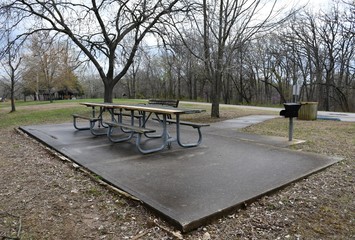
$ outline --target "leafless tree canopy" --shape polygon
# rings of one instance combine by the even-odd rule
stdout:
[[[212,117],[219,117],[219,103],[254,104],[278,104],[295,100],[291,89],[296,85],[302,88],[297,100],[304,101],[318,101],[319,109],[328,110],[355,111],[355,83],[355,8],[353,0],[334,1],[328,10],[316,11],[305,7],[296,9],[280,5],[282,1],[245,0],[241,1],[233,0],[170,1],[166,0],[145,1],[141,0],[111,1],[80,0],[72,1],[23,1],[7,0],[0,3],[0,14],[2,26],[0,32],[10,32],[11,40],[7,45],[2,38],[0,43],[10,49],[16,49],[14,42],[21,43],[37,32],[46,32],[49,39],[57,41],[70,41],[70,45],[76,47],[77,60],[89,63],[91,68],[81,79],[88,97],[101,97],[103,92],[105,101],[111,102],[113,97],[120,97],[124,94],[133,98],[170,98],[201,99],[212,102]],[[148,45],[145,39],[153,36],[157,46]],[[103,82],[103,89],[96,80]]]

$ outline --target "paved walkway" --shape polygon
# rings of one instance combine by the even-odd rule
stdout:
[[[105,136],[99,137],[92,136],[89,131],[75,131],[71,123],[48,125],[26,126],[20,128],[25,132],[98,175],[111,184],[142,200],[145,204],[185,232],[207,223],[213,219],[238,208],[246,201],[250,201],[333,164],[340,160],[319,155],[290,150],[284,147],[290,143],[284,138],[276,138],[240,133],[236,129],[255,122],[270,118],[270,116],[260,116],[256,117],[247,117],[214,124],[210,127],[203,129],[204,140],[199,147],[184,149],[173,143],[172,148],[157,153],[142,155],[137,151],[133,142],[129,142],[113,144]],[[197,137],[190,128],[183,128],[182,131],[185,141]],[[155,144],[154,140],[148,140],[146,145]],[[170,128],[171,134],[175,131]]]
[[[318,116],[320,119],[333,120],[338,120],[346,122],[355,122],[355,113],[334,112],[322,111],[318,111]],[[268,111],[276,113],[274,114],[279,116],[279,112],[283,109],[281,108],[262,107],[252,106],[238,105],[220,104],[220,106],[232,107],[237,108],[246,109],[250,109],[264,111]],[[182,103],[192,104],[205,105],[212,105],[209,103],[191,102],[183,101],[179,102]]]

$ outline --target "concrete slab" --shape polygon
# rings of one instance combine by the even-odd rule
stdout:
[[[161,152],[145,155],[139,153],[132,142],[112,144],[105,136],[99,137],[92,136],[89,131],[75,131],[71,123],[66,124],[46,125],[21,127],[22,130],[81,165],[87,168],[115,186],[142,200],[146,204],[164,216],[184,232],[194,229],[216,217],[240,206],[245,202],[252,200],[330,165],[340,160],[318,155],[288,150],[279,146],[286,146],[287,139],[277,139],[267,138],[254,136],[242,134],[215,124],[209,129],[205,129],[203,142],[199,147],[186,149],[173,144],[172,149],[167,149]],[[193,133],[189,128],[184,128],[183,133],[186,139],[193,138]],[[146,144],[154,144],[152,141]]]

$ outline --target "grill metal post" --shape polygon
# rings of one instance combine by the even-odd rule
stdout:
[[[293,137],[293,117],[290,117],[289,120],[289,141],[292,141]]]

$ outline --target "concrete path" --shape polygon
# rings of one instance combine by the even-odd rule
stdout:
[[[234,119],[226,120],[221,122],[215,123],[211,125],[213,128],[222,129],[226,129],[231,130],[229,129],[236,130],[242,128],[268,120],[278,117],[277,115],[250,115],[252,116],[247,116]]]
[[[334,112],[324,111],[318,111],[317,113],[319,118],[321,119],[330,120],[337,120],[347,122],[355,122],[355,113]],[[280,111],[284,109],[282,108],[261,107],[254,106],[238,105],[223,104],[220,104],[220,106],[230,107],[237,108],[246,109],[250,109],[264,111],[269,111],[273,113],[278,116]],[[184,101],[180,101],[180,103],[192,104],[205,105],[211,106],[211,104],[210,103],[190,102]]]
[[[50,125],[26,126],[20,128],[25,132],[103,178],[108,182],[117,187],[140,199],[148,206],[174,224],[181,230],[185,232],[200,226],[243,205],[245,201],[250,201],[333,164],[340,160],[319,155],[290,150],[284,147],[290,143],[284,138],[276,138],[240,133],[236,129],[255,122],[270,118],[270,116],[261,116],[257,117],[247,117],[214,124],[210,127],[203,129],[204,138],[202,143],[199,147],[184,149],[173,143],[172,148],[154,154],[142,155],[135,148],[133,142],[129,142],[113,144],[105,136],[99,137],[92,136],[89,131],[75,131],[71,123]],[[185,141],[195,138],[195,133],[189,128],[183,128],[183,134]],[[146,142],[147,145],[157,144],[152,140]],[[169,129],[172,134],[175,130]]]

